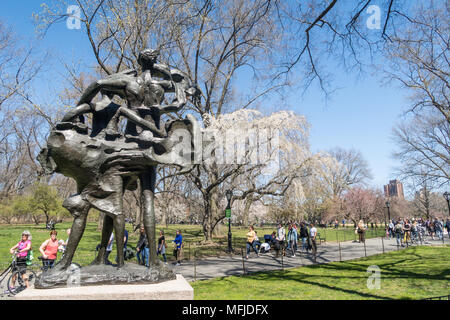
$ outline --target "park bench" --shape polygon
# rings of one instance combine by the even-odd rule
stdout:
[[[321,242],[326,242],[326,238],[320,235],[322,234],[318,233],[317,234],[316,238],[319,240],[319,244],[323,243]]]

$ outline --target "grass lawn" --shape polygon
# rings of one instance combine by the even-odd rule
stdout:
[[[222,236],[214,238],[212,243],[206,245],[202,243],[204,238],[201,225],[184,225],[167,225],[169,226],[158,225],[156,228],[157,238],[159,235],[159,230],[164,230],[167,242],[168,242],[167,259],[172,260],[172,245],[171,241],[175,238],[176,230],[181,229],[184,243],[184,259],[193,259],[194,253],[199,258],[209,256],[219,256],[225,254],[227,247],[227,237],[228,229],[227,225],[220,226]],[[43,223],[39,225],[30,224],[28,225],[0,225],[0,269],[5,268],[11,262],[11,256],[8,249],[16,244],[21,238],[21,233],[25,230],[29,230],[32,235],[32,246],[35,258],[35,263],[39,264],[38,256],[40,256],[39,247],[43,241],[49,238],[49,230],[46,230]],[[81,240],[73,261],[82,265],[86,265],[92,262],[95,256],[95,249],[101,238],[101,232],[97,231],[97,222],[88,222],[82,239]],[[324,229],[318,228],[321,237],[325,237],[327,242],[334,241],[347,241],[356,239],[353,228],[346,228],[334,229],[330,228]],[[237,253],[241,253],[241,249],[245,250],[246,234],[249,229],[242,227],[232,226],[232,237],[233,247]],[[56,224],[56,229],[58,232],[58,239],[67,240],[66,229],[71,227],[72,222],[65,222],[60,224]],[[264,242],[264,234],[270,234],[277,229],[268,225],[267,227],[255,227],[261,242]],[[125,226],[129,232],[129,245],[136,246],[139,236],[138,232],[134,233],[131,223]],[[380,228],[366,231],[366,239],[383,235],[384,231]],[[116,253],[113,245],[113,251],[110,257],[111,262],[115,259]]]
[[[443,247],[412,247],[407,249],[350,261],[301,267],[286,270],[252,274],[244,276],[233,276],[201,281],[191,282],[196,300],[232,300],[236,299],[249,300],[294,300],[298,299],[307,300],[387,299],[419,299],[450,294],[450,246]],[[377,265],[381,270],[381,278],[380,289],[368,289],[367,284],[368,277],[373,273],[367,273],[367,267]]]

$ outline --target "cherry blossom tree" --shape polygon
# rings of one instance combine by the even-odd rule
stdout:
[[[386,218],[386,210],[384,206],[385,201],[383,196],[379,190],[374,190],[357,187],[350,189],[345,193],[343,201],[343,208],[345,212],[345,218],[351,220],[357,224],[359,220],[363,220],[366,224],[369,221],[384,221]]]

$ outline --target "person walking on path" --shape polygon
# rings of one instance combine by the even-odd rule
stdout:
[[[411,224],[411,243],[419,243],[418,230],[418,224],[417,220],[414,220],[414,218]]]
[[[302,252],[306,252],[308,247],[307,238],[308,240],[308,231],[306,226],[304,222],[301,222],[300,229],[300,237],[302,241]]]
[[[57,231],[53,229],[50,233],[50,239],[45,240],[41,245],[39,249],[39,250],[42,255],[43,271],[47,271],[49,268],[53,268],[55,261],[57,258],[59,243],[57,239]]]
[[[105,256],[105,264],[108,265],[112,265],[108,258],[112,251],[114,237],[114,233],[111,233],[111,235],[107,245]]]
[[[276,239],[279,245],[279,250],[276,251],[276,257],[278,257],[280,249],[282,255],[285,255],[285,245],[286,235],[285,230],[282,225],[281,222],[278,226]]]
[[[435,233],[439,240],[442,240],[443,238],[443,223],[437,218],[436,217],[433,223],[435,231]]]
[[[181,230],[177,230],[175,239],[173,240],[174,244],[175,242],[174,255],[176,259],[176,266],[180,266],[181,265],[182,253],[182,239]]]
[[[450,220],[448,217],[446,221],[446,226],[449,239],[450,239]]]
[[[315,255],[317,251],[317,247],[316,240],[317,230],[314,224],[312,222],[311,224],[310,233],[310,237],[312,249],[313,254]]]
[[[405,219],[404,222],[404,243],[408,246],[411,241],[411,225],[409,220],[407,219]]]
[[[136,244],[137,256],[138,264],[141,265],[149,266],[149,252],[147,236],[145,231],[145,227],[141,225],[140,230],[140,236],[137,245]]]
[[[404,246],[402,242],[403,230],[403,226],[400,220],[396,223],[395,227],[395,231],[397,246],[401,246],[400,245],[403,247]]]
[[[251,226],[249,226],[249,231],[246,235],[247,239],[246,244],[246,259],[248,259],[249,258],[250,248],[253,248],[254,252],[255,252],[257,257],[259,257],[258,251],[256,248],[256,244],[255,237],[256,239],[256,234],[254,230],[254,228],[251,224]]]
[[[390,222],[389,220],[388,231],[389,239],[390,241],[393,237],[394,239],[394,230],[395,226],[393,220],[391,220]]]
[[[290,248],[292,253],[292,257],[295,257],[295,253],[297,249],[297,237],[298,235],[297,230],[293,224],[292,224],[288,233],[287,239],[289,243],[289,248]]]
[[[366,231],[363,220],[360,220],[359,222],[356,230],[359,236],[359,243],[364,243],[365,241],[365,229]]]
[[[32,246],[31,239],[31,234],[28,230],[24,230],[22,234],[21,240],[14,246],[10,248],[10,254],[14,254],[17,250],[16,257],[16,264],[20,273],[21,274],[27,288],[29,287],[28,278],[26,278],[26,270],[27,266],[26,262],[27,260],[27,256],[30,251]],[[12,279],[12,283],[16,283],[15,274],[14,272]],[[14,287],[10,287],[10,289],[14,290]]]
[[[434,240],[435,229],[432,220],[427,220],[427,228],[428,232],[431,237],[432,240]]]
[[[166,254],[166,249],[167,245],[165,239],[164,232],[162,229],[160,232],[160,237],[159,235],[158,242],[157,255],[161,254],[165,263],[167,263]]]
[[[290,244],[291,244],[289,240],[289,236],[291,232],[292,227],[292,223],[289,223],[288,226],[288,230],[286,238],[286,250],[290,250],[291,248],[290,249]]]

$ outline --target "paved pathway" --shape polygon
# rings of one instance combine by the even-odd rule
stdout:
[[[285,257],[275,258],[274,252],[271,251],[265,254],[260,254],[259,258],[253,253],[250,254],[248,259],[243,260],[241,255],[235,255],[220,257],[208,258],[195,261],[183,261],[181,266],[174,266],[174,272],[181,274],[189,281],[209,279],[220,277],[244,274],[244,267],[246,273],[265,271],[276,270],[314,264],[314,258],[311,253],[305,254],[301,254],[297,252],[295,257],[291,257],[288,250]],[[393,251],[404,248],[398,248],[395,239],[388,240],[379,238],[366,239],[366,247],[361,243],[350,241],[340,243],[340,251],[338,243],[324,243],[318,245],[317,252],[316,263],[329,263],[329,262],[350,260],[383,253],[383,244],[385,252]],[[425,241],[424,245],[443,245],[442,240],[432,240],[430,238]],[[444,243],[450,244],[447,234]]]

